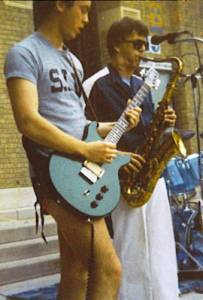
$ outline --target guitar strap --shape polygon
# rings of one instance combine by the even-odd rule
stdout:
[[[93,107],[91,102],[87,96],[82,84],[82,83],[79,76],[75,65],[71,56],[67,50],[66,54],[67,53],[64,57],[69,64],[73,69],[78,86],[81,93],[85,102],[86,106],[88,106],[89,107],[96,122],[98,122],[97,116],[95,111]]]

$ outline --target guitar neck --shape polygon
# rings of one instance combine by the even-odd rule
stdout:
[[[126,118],[125,116],[126,112],[136,107],[140,107],[142,104],[146,95],[149,93],[150,89],[150,87],[145,83],[143,83],[143,84],[139,90],[133,98],[131,102],[127,107],[118,120],[115,125],[109,133],[104,140],[106,142],[110,142],[114,144],[117,144],[122,136],[126,131],[129,125],[129,123]]]

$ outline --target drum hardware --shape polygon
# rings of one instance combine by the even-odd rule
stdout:
[[[166,169],[164,170],[163,175],[165,179],[168,192],[169,199],[172,205],[180,206],[181,205],[185,202],[189,200],[196,195],[196,188],[199,182],[198,178],[197,178],[195,170],[192,167],[188,158],[184,159],[180,157],[176,157],[171,159],[167,165]],[[193,164],[195,167],[196,160],[193,159]]]
[[[194,113],[196,130],[197,152],[198,150],[199,158],[198,167],[200,178],[199,182],[201,191],[201,201],[203,204],[203,158],[201,158],[200,137],[202,138],[203,136],[203,132],[200,133],[199,119],[200,113],[201,94],[199,85],[198,84],[198,80],[200,80],[203,86],[203,65],[201,61],[200,51],[199,47],[199,43],[203,43],[203,39],[199,37],[195,37],[191,32],[189,38],[181,39],[176,39],[175,38],[174,43],[188,43],[192,42],[194,45],[196,50],[198,62],[198,68],[196,68],[194,72],[190,74],[187,74],[186,79],[184,83],[190,80],[191,82],[192,91],[193,95]]]
[[[199,203],[193,201],[189,201],[183,204],[181,208],[180,207],[176,208],[172,207],[172,214],[174,222],[174,229],[176,242],[178,262],[179,272],[179,278],[180,280],[195,278],[193,277],[201,278],[203,271],[203,267],[202,262],[198,259],[201,251],[202,254],[201,246],[203,237],[201,230],[199,233],[200,225],[199,220],[199,216],[201,212]]]
[[[199,87],[196,80],[201,80],[203,86],[203,67],[201,61],[200,51],[198,45],[199,43],[203,43],[203,39],[195,36],[191,33],[191,37],[182,39],[174,39],[174,43],[179,43],[190,42],[194,43],[196,49],[198,62],[199,63],[199,67],[193,74],[189,74],[186,79],[184,83],[189,79],[191,80],[192,90],[193,94],[194,110],[196,130],[197,147],[198,155],[198,160],[197,167],[199,180],[198,183],[200,187],[200,196],[201,198],[198,204],[198,214],[198,218],[200,218],[200,224],[202,224],[202,216],[201,205],[203,202],[203,157],[201,156],[200,145],[200,137],[203,138],[203,132],[200,133],[199,128],[199,118],[200,114],[199,109],[201,101],[200,100],[200,94]],[[193,270],[189,269],[179,270],[179,279],[187,279],[202,278],[203,274],[203,265],[193,257],[192,253],[190,253],[190,249],[187,249],[178,242],[176,246],[180,249],[190,258],[192,262],[196,265],[197,269]],[[197,217],[196,213],[192,214],[194,218]],[[192,220],[190,220],[190,224],[186,224],[188,225],[193,224]],[[201,241],[203,238],[201,236]],[[187,230],[187,225],[186,228]]]
[[[202,253],[201,246],[203,238],[203,233],[201,209],[201,201],[197,201],[194,197],[196,193],[199,183],[198,160],[198,154],[195,153],[190,155],[185,159],[178,157],[171,159],[168,164],[166,169],[163,174],[165,178],[168,191],[173,219],[176,244],[177,249],[178,265],[179,269],[178,274],[180,280],[199,278],[203,275],[203,267],[202,263],[198,258],[198,253]],[[197,239],[197,235],[200,240]]]

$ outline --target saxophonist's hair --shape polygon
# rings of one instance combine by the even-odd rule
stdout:
[[[138,20],[133,19],[129,17],[125,17],[120,20],[113,23],[109,29],[108,33],[107,34],[107,41],[106,39],[107,47],[110,56],[113,56],[115,53],[115,47],[119,45],[121,42],[125,40],[127,36],[129,36],[132,32],[136,32],[139,36],[147,37],[149,33],[148,27],[142,22]]]

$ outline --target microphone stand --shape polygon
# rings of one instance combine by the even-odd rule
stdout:
[[[203,202],[203,159],[201,151],[200,143],[200,139],[199,120],[199,109],[198,104],[200,100],[197,88],[197,81],[198,79],[197,74],[192,74],[190,79],[191,81],[192,89],[193,93],[194,105],[195,119],[196,131],[196,135],[198,154],[199,155],[198,162],[200,179],[201,199]]]
[[[195,119],[196,131],[196,135],[198,154],[198,168],[200,179],[200,192],[201,198],[199,204],[199,210],[200,216],[199,214],[200,226],[203,231],[202,209],[203,205],[203,154],[201,153],[200,140],[199,119],[199,112],[200,106],[199,108],[200,100],[200,94],[198,91],[198,87],[197,83],[198,79],[201,79],[203,86],[203,68],[201,64],[197,42],[203,43],[203,39],[198,37],[194,37],[192,34],[192,37],[181,39],[174,39],[170,41],[170,44],[180,43],[187,42],[192,42],[195,44],[198,56],[199,66],[198,70],[189,76],[189,78],[191,81],[192,88],[193,94],[194,107]],[[200,76],[197,76],[199,72]]]
[[[171,44],[186,42],[192,42],[196,41],[202,43],[203,43],[203,38],[195,37],[188,37],[190,38],[178,39],[174,39],[169,42]]]
[[[193,42],[195,46],[197,52],[199,67],[199,72],[201,76],[201,80],[203,85],[203,71],[201,61],[200,54],[198,46],[198,42],[203,43],[203,38],[195,37],[194,37],[192,33],[190,33],[191,37],[182,39],[177,39],[175,38],[168,41],[169,44],[183,43],[186,42]]]

